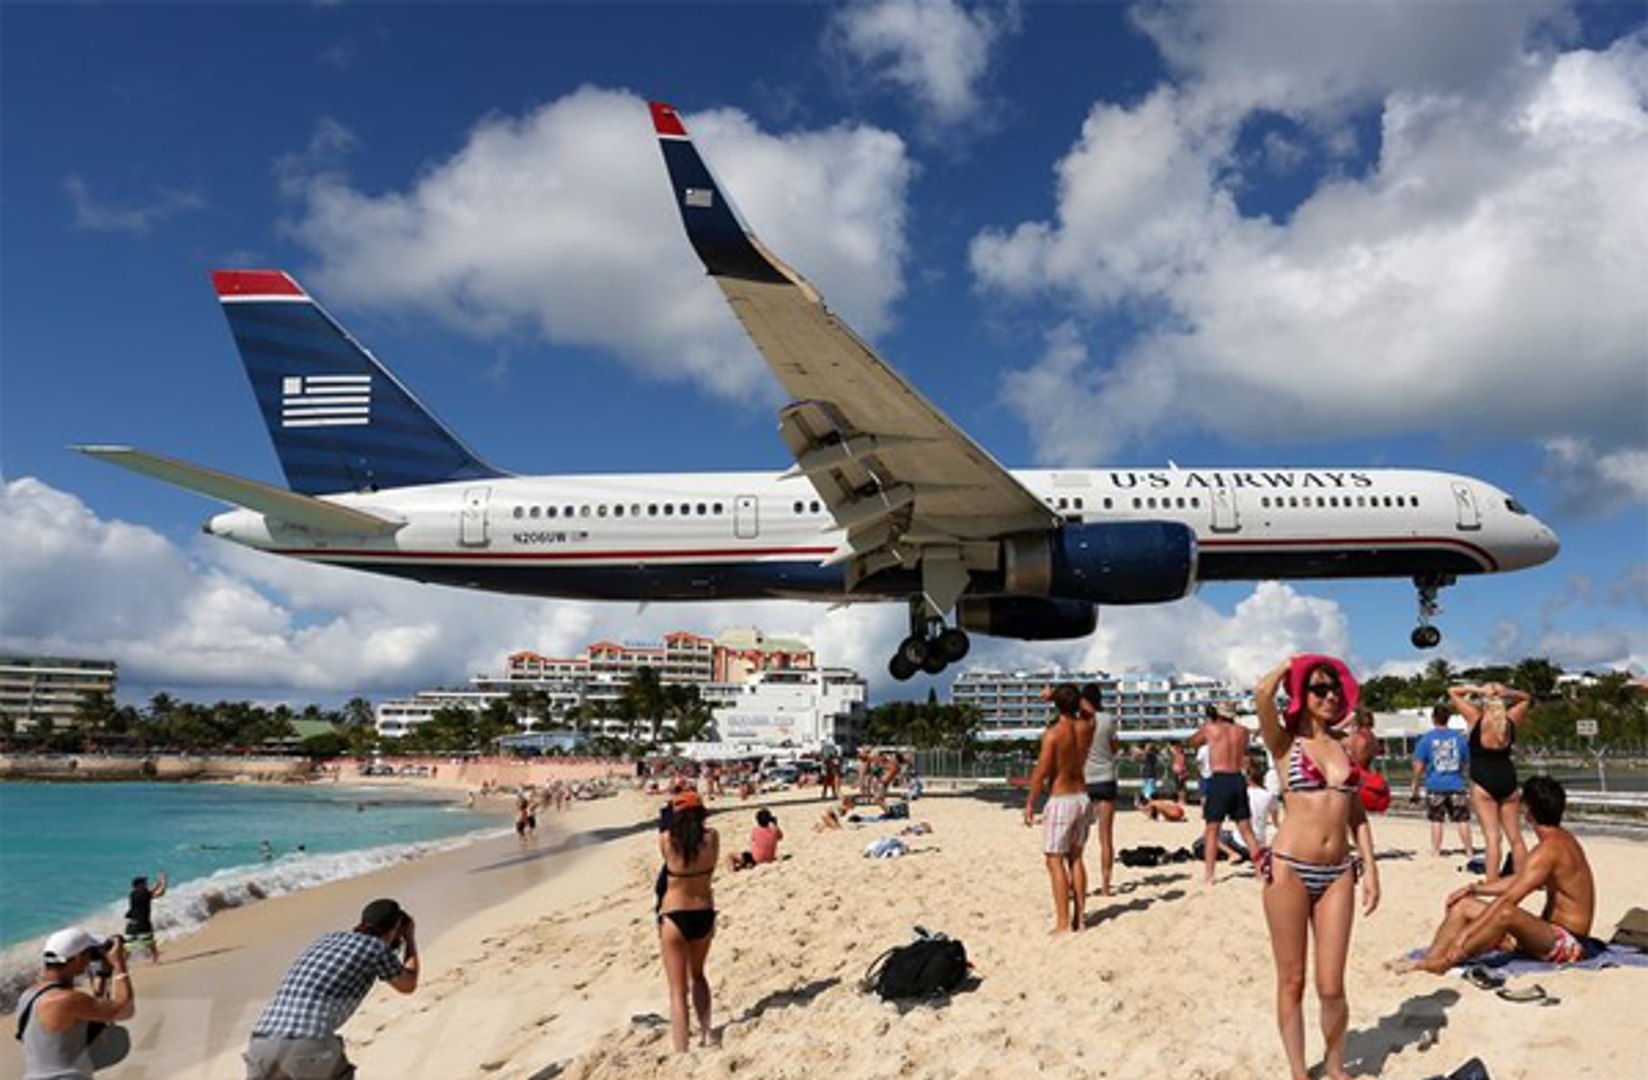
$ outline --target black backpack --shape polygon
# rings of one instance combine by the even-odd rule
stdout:
[[[885,1000],[920,998],[942,995],[956,988],[967,977],[969,966],[964,945],[941,934],[930,935],[924,933],[913,942],[888,950],[875,960],[865,974],[863,986]]]

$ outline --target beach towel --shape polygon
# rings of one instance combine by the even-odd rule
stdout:
[[[867,845],[863,852],[864,856],[875,859],[894,858],[907,853],[908,849],[902,840],[895,836],[887,836],[874,841]]]
[[[1455,970],[1482,967],[1507,977],[1527,973],[1565,969],[1598,970],[1615,967],[1648,967],[1648,951],[1621,945],[1610,945],[1594,938],[1581,938],[1587,947],[1587,957],[1571,963],[1561,964],[1537,959],[1518,952],[1498,950],[1474,957],[1455,966]],[[1420,948],[1409,954],[1410,958],[1417,959],[1425,955],[1426,949]]]

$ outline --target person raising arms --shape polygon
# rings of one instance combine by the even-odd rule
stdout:
[[[1482,686],[1457,686],[1448,688],[1449,700],[1468,724],[1470,802],[1484,834],[1486,880],[1493,883],[1500,878],[1503,856],[1502,837],[1509,842],[1513,873],[1520,870],[1527,856],[1520,823],[1520,800],[1516,770],[1511,755],[1516,740],[1516,725],[1526,716],[1532,699],[1525,693],[1493,682]]]
[[[1359,771],[1331,732],[1356,705],[1358,687],[1344,663],[1331,657],[1309,655],[1290,658],[1262,677],[1255,690],[1255,701],[1264,742],[1283,773],[1285,815],[1271,849],[1260,854],[1259,867],[1264,882],[1263,903],[1276,969],[1278,1026],[1293,1079],[1307,1078],[1302,1002],[1309,937],[1315,937],[1314,977],[1324,1038],[1326,1074],[1334,1080],[1346,1080],[1344,1054],[1349,1014],[1344,979],[1355,906],[1355,882],[1361,878],[1363,913],[1372,915],[1380,898],[1371,827],[1358,795]],[[1285,678],[1289,697],[1285,721],[1278,709],[1277,696]]]

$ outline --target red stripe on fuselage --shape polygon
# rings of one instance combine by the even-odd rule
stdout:
[[[336,557],[364,559],[494,561],[578,561],[609,560],[634,561],[763,557],[772,556],[823,557],[834,553],[834,547],[779,548],[547,552],[487,552],[477,551],[425,552],[390,550],[294,549],[268,549],[273,553],[301,558]]]

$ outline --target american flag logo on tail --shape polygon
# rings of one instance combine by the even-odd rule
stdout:
[[[331,375],[287,376],[282,379],[282,428],[342,426],[367,426],[370,421],[371,374],[356,375]]]

